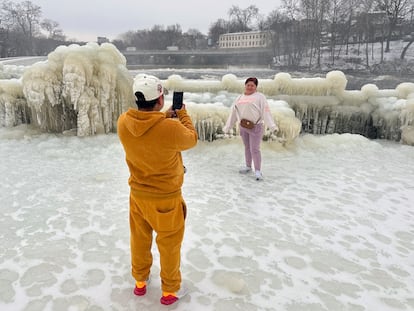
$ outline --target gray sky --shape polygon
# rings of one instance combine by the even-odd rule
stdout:
[[[253,2],[245,0],[232,1],[220,0],[199,1],[183,0],[157,1],[121,0],[72,0],[68,1],[46,0],[31,0],[42,8],[42,17],[57,21],[67,37],[88,41],[95,41],[97,36],[103,36],[113,40],[116,36],[129,30],[148,29],[155,25],[167,25],[180,24],[184,33],[190,28],[197,29],[206,35],[211,24],[220,18],[228,19],[228,11],[232,5],[238,5],[242,10],[253,4],[259,9],[259,13],[266,16],[280,5],[281,0],[257,0]]]

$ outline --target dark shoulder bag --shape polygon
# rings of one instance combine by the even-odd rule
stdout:
[[[241,126],[248,129],[253,129],[255,125],[254,122],[251,121],[246,119],[241,119],[240,123],[240,127]]]

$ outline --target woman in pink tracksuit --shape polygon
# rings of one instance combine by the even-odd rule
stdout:
[[[264,130],[264,126],[269,127],[271,131],[275,131],[278,129],[270,112],[270,108],[264,95],[257,91],[258,81],[256,77],[251,77],[245,80],[245,92],[236,99],[231,108],[231,112],[223,129],[224,133],[228,133],[233,127],[236,122],[245,119],[247,122],[252,124],[252,128],[246,128],[240,125],[240,133],[245,149],[245,167],[241,168],[239,172],[243,174],[246,174],[252,171],[252,162],[254,163],[255,175],[256,180],[262,180],[263,178],[261,171],[261,157],[260,144],[262,140]]]

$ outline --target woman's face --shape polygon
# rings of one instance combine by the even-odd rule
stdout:
[[[250,81],[245,84],[245,90],[244,94],[246,95],[250,95],[256,92],[256,89],[257,87],[255,83],[251,81]]]

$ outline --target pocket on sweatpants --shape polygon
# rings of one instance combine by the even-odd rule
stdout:
[[[154,213],[153,226],[156,231],[175,231],[181,228],[184,224],[184,210],[182,204],[177,204],[174,208],[170,209],[157,208]]]
[[[187,214],[187,208],[186,204],[184,200],[182,200],[182,203],[183,217],[185,221]]]

